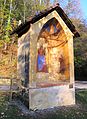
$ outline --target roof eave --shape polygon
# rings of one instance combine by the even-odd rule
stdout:
[[[62,9],[59,5],[58,2],[57,4],[52,7],[51,7],[48,9],[46,9],[42,11],[37,15],[36,15],[33,17],[32,17],[29,19],[24,23],[17,27],[11,34],[12,35],[16,33],[17,33],[19,37],[23,34],[27,32],[29,30],[30,26],[30,24],[32,24],[36,22],[44,17],[45,17],[50,13],[55,10],[57,11],[57,12],[63,20],[67,26],[71,31],[74,35],[74,37],[80,37],[80,34],[76,31],[75,27],[72,23],[71,21]]]

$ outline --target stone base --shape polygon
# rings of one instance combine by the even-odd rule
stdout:
[[[29,108],[32,109],[42,109],[51,108],[59,106],[62,106],[71,105],[75,104],[75,89],[73,88],[69,88],[69,85],[64,85],[62,86],[57,86],[44,88],[32,89],[29,90]]]

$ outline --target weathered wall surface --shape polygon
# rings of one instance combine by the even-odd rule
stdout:
[[[29,76],[28,78],[29,74],[29,42],[30,38],[29,33],[27,33],[25,34],[18,39],[18,61],[17,65],[18,75],[18,79],[20,79],[20,80],[23,84],[24,85],[28,85]],[[27,63],[27,68],[26,66]],[[28,84],[25,84],[26,83]]]
[[[42,109],[55,107],[60,106],[71,105],[75,104],[75,95],[74,88],[70,89],[69,90],[69,85],[60,85],[62,86],[50,87],[46,88],[34,89],[30,89],[29,94],[29,101],[30,109]]]

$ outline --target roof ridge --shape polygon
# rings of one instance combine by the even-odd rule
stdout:
[[[44,17],[48,16],[47,15],[55,10],[56,10],[58,14],[59,14],[61,18],[65,23],[67,26],[71,31],[74,35],[76,37],[80,36],[78,32],[76,31],[75,27],[72,23],[71,21],[60,6],[59,3],[54,4],[56,5],[51,6],[48,8],[42,11],[39,11],[41,12],[37,14],[39,15],[34,15],[33,17],[29,17],[31,18],[29,19],[24,23],[21,24],[15,29],[13,31],[11,34],[11,35],[15,33],[17,33],[19,37],[23,34],[27,32],[29,30],[30,26],[30,24],[32,24],[36,22]]]

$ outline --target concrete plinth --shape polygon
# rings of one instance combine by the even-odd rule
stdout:
[[[41,109],[50,108],[58,106],[72,105],[75,104],[75,95],[74,88],[70,88],[69,90],[69,85],[65,85],[61,86],[57,86],[44,88],[34,89],[30,89],[29,92],[29,103],[30,109]]]

